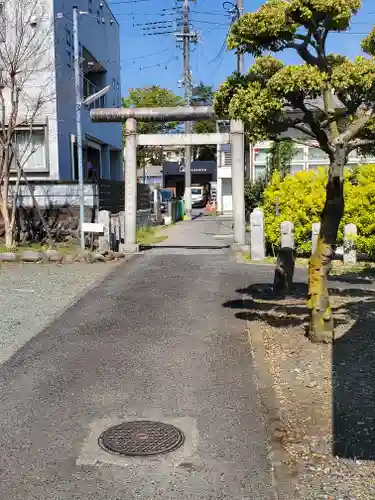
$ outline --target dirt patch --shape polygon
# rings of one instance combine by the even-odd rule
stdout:
[[[374,324],[375,291],[364,288],[333,288],[331,293],[337,328],[336,338],[332,346],[311,344],[305,336],[307,315],[305,303],[305,285],[300,285],[293,296],[287,299],[275,299],[269,286],[251,287],[243,292],[243,311],[236,313],[248,321],[249,334],[260,331],[264,344],[264,353],[271,374],[279,408],[279,417],[281,421],[274,432],[274,438],[286,451],[283,459],[288,468],[293,487],[292,499],[322,499],[341,500],[348,499],[369,500],[375,498],[375,332]]]

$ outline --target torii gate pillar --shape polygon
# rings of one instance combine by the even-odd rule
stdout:
[[[246,248],[246,235],[244,189],[245,168],[244,161],[244,128],[242,122],[231,120],[230,125],[230,134],[219,133],[207,134],[178,134],[156,135],[137,135],[137,120],[144,121],[189,121],[216,119],[212,107],[186,107],[169,108],[99,109],[91,110],[90,116],[93,122],[125,122],[126,149],[125,154],[126,163],[125,170],[125,235],[123,251],[133,253],[138,250],[136,239],[137,187],[137,144],[147,145],[151,143],[155,145],[162,145],[171,144],[182,145],[231,144],[232,168],[232,187],[234,230],[234,248],[239,249]]]

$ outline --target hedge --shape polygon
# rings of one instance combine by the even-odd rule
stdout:
[[[265,230],[267,243],[275,247],[280,245],[280,223],[287,220],[294,223],[295,242],[297,253],[302,254],[311,252],[311,227],[313,222],[319,222],[325,199],[325,187],[327,179],[327,169],[322,167],[316,171],[305,171],[289,175],[282,180],[279,173],[275,172],[270,182],[264,191],[263,206],[265,217]],[[349,223],[356,223],[358,231],[357,250],[375,258],[375,164],[357,166],[354,171],[347,170],[344,190],[345,202],[345,212],[339,230],[337,243],[341,245],[343,237],[343,225]]]

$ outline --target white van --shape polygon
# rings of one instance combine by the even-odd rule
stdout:
[[[191,192],[192,207],[197,207],[202,208],[206,206],[207,202],[207,193],[205,187],[200,185],[194,185],[190,188]],[[185,193],[183,198],[185,202],[185,195],[186,197]]]

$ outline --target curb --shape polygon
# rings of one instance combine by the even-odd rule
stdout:
[[[131,253],[116,252],[111,250],[105,253],[97,252],[83,251],[67,254],[51,249],[43,251],[26,250],[22,252],[0,252],[0,264],[12,264],[19,263],[38,264],[42,263],[44,264],[51,263],[60,265],[65,264],[86,263],[91,264],[108,262],[126,260]]]
[[[277,497],[278,500],[291,500],[294,494],[293,479],[289,468],[287,464],[290,458],[287,451],[276,437],[282,422],[276,394],[274,388],[273,378],[266,363],[266,358],[263,333],[259,324],[259,328],[250,329],[251,323],[246,319],[246,327],[250,346],[254,364],[257,388],[264,411],[268,433],[269,456],[272,466],[272,475]]]

